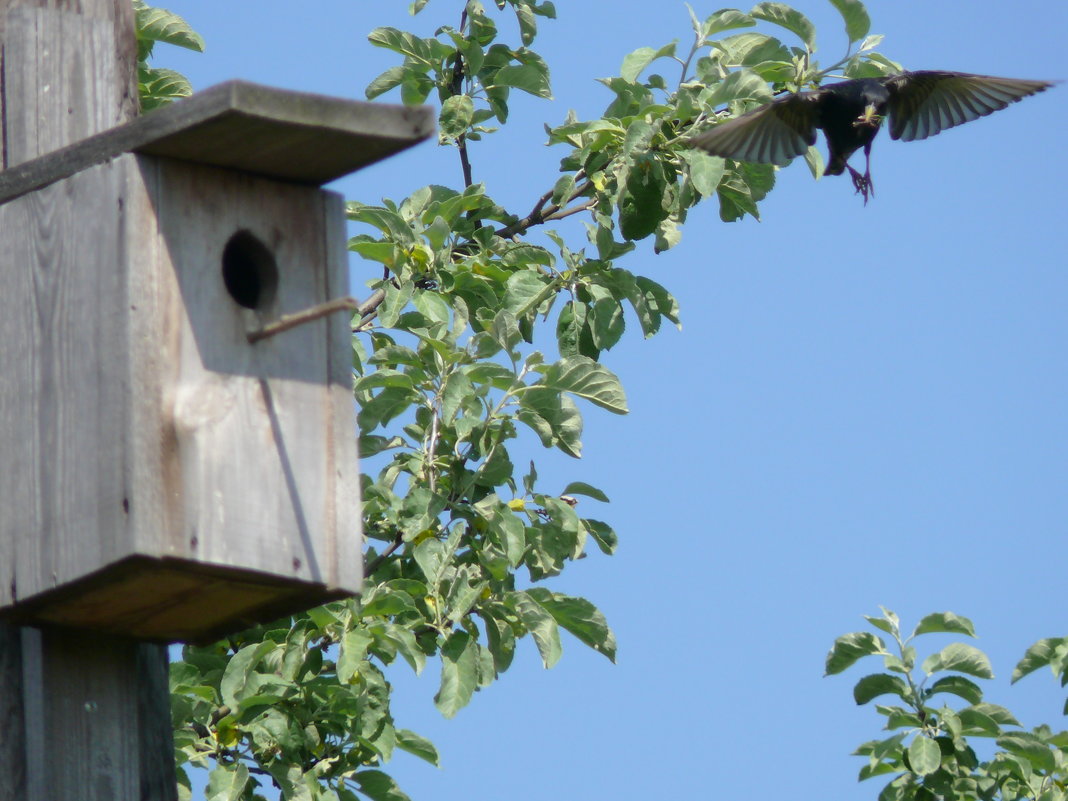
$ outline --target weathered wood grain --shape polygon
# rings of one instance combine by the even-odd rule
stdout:
[[[90,627],[157,640],[198,640],[359,591],[362,578],[358,484],[347,315],[322,318],[251,345],[247,334],[282,316],[348,292],[342,199],[329,192],[185,162],[126,155],[0,206],[0,229],[24,232],[11,249],[0,252],[0,274],[11,276],[8,292],[0,296],[0,375],[0,435],[19,470],[0,484],[0,507],[14,510],[0,522],[0,606],[18,619]],[[274,298],[254,311],[236,304],[222,281],[222,253],[236,233],[259,240],[274,260],[278,282]],[[36,272],[18,268],[36,262]]]
[[[0,203],[44,186],[126,152],[150,154],[227,168],[317,187],[427,139],[435,129],[430,108],[369,103],[276,89],[241,81],[231,81],[216,86],[100,134],[59,149],[49,148],[37,151],[48,155],[29,163],[15,165],[0,174]]]
[[[351,419],[351,372],[343,378],[350,421],[344,430],[335,430],[335,399],[329,394],[331,353],[348,352],[349,335],[330,337],[331,320],[318,320],[251,346],[246,333],[275,318],[329,300],[334,289],[347,291],[347,269],[337,236],[327,245],[325,232],[339,233],[336,222],[328,225],[329,211],[339,215],[339,201],[321,190],[267,182],[250,175],[163,160],[159,162],[157,214],[161,240],[159,278],[176,282],[166,296],[173,307],[162,315],[178,327],[158,337],[167,347],[174,381],[165,389],[173,400],[164,406],[164,436],[173,438],[181,464],[162,473],[181,473],[169,491],[180,500],[181,539],[171,538],[174,554],[214,564],[263,570],[275,575],[358,591],[359,560],[339,562],[339,552],[323,540],[334,539],[337,526],[337,476],[328,469],[335,448],[356,438]],[[256,310],[240,308],[220,286],[220,256],[230,238],[239,230],[256,238],[271,252],[277,269],[277,293],[271,302]],[[358,507],[350,503],[344,510],[346,525],[358,525]]]
[[[76,268],[97,258],[88,252],[94,239],[77,241],[66,228],[65,213],[79,200],[92,208],[97,198],[78,195],[114,178],[97,174],[45,193],[6,215],[23,227],[0,227],[0,252],[16,251],[28,256],[24,262],[5,260],[0,279],[15,288],[26,308],[4,307],[4,334],[14,336],[15,349],[0,344],[5,369],[0,376],[0,421],[24,423],[25,392],[39,401],[39,414],[20,432],[4,428],[3,452],[12,454],[8,467],[19,473],[13,492],[34,500],[28,510],[0,506],[0,525],[8,527],[0,541],[0,560],[6,592],[17,592],[11,565],[19,565],[22,539],[36,540],[62,564],[63,555],[50,524],[74,511],[77,501],[94,526],[110,523],[115,514],[106,488],[113,485],[114,473],[103,474],[104,497],[66,499],[50,507],[59,488],[80,482],[75,473],[97,469],[95,457],[79,466],[69,459],[66,470],[44,468],[42,458],[94,442],[92,430],[103,419],[108,427],[116,410],[104,411],[115,395],[86,372],[102,362],[101,337],[90,333],[94,302],[121,288],[110,275],[94,283]],[[57,801],[176,800],[166,680],[166,649],[161,646],[63,630],[46,633],[2,625],[0,629],[0,693],[18,693],[18,700],[4,697],[0,751],[0,797]],[[136,112],[132,7],[122,0],[0,0],[0,36],[4,54],[1,93],[5,166],[17,164],[131,118]],[[47,345],[37,359],[26,358],[25,346],[47,336]],[[65,394],[86,401],[84,417]],[[90,342],[81,351],[73,340],[80,334]],[[33,531],[21,528],[28,520],[43,526]],[[105,445],[103,457],[122,443]],[[106,321],[102,329],[114,331],[115,321]],[[88,351],[89,365],[76,363]],[[44,256],[42,265],[27,258]]]
[[[17,799],[26,798],[26,746],[25,713],[23,701],[21,628],[0,622],[0,719],[3,723],[0,727],[0,799]]]
[[[50,9],[20,6],[12,9],[5,15],[4,62],[12,67],[4,72],[4,99],[9,112],[5,118],[5,150],[8,168],[69,145],[87,136],[125,123],[137,108],[131,106],[126,87],[127,75],[115,58],[116,43],[114,22]]]
[[[4,560],[0,597],[55,587],[81,576],[87,564],[100,565],[130,549],[122,455],[127,428],[123,380],[129,371],[126,349],[116,346],[124,340],[126,299],[122,270],[122,241],[112,232],[99,236],[98,217],[84,213],[105,198],[116,198],[121,172],[106,164],[0,208],[0,230],[11,233],[0,251],[0,274],[9,288],[0,299],[3,343],[0,353],[0,426],[2,451],[15,457],[18,481],[0,481],[0,540],[16,551]],[[76,538],[66,534],[75,530],[84,535]]]
[[[176,798],[172,747],[170,741],[165,649],[122,638],[100,638],[93,633],[61,629],[27,630],[23,632],[22,644],[26,715],[29,723],[25,747],[30,769],[24,798],[54,801],[161,800]]]

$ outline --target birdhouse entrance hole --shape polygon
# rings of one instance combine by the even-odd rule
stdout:
[[[242,307],[258,310],[270,305],[274,298],[278,282],[278,272],[275,260],[269,248],[247,230],[240,230],[229,239],[223,251],[222,260],[222,271],[224,283],[231,298]]]

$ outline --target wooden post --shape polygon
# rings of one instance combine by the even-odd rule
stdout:
[[[48,799],[52,801],[171,801],[176,798],[165,646],[64,629],[37,630],[0,624],[0,799]],[[5,169],[132,119],[137,111],[133,15],[130,0],[0,0],[0,40],[3,46],[2,127],[0,134]],[[43,278],[61,283],[62,292],[51,295],[56,325],[77,328],[77,318],[95,311],[82,305],[94,296],[78,283],[87,279],[74,274]],[[38,447],[55,448],[68,431],[45,427],[26,436],[38,438]],[[26,480],[61,481],[63,477],[42,474]],[[93,424],[85,420],[65,422],[68,427]],[[49,536],[45,530],[27,536]],[[46,521],[51,510],[40,510]]]

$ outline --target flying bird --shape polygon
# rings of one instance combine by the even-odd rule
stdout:
[[[856,191],[864,196],[865,205],[874,192],[870,171],[870,150],[875,136],[888,115],[891,139],[907,141],[921,140],[986,115],[1053,85],[1047,81],[1005,78],[946,71],[914,71],[886,77],[853,79],[826,85],[815,90],[789,94],[693,137],[692,144],[714,155],[744,161],[784,165],[816,142],[816,129],[824,130],[830,155],[824,174],[839,175],[848,169]],[[847,163],[848,158],[863,147],[866,165],[863,175]]]

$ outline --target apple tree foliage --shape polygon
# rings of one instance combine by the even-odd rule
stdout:
[[[841,15],[849,46],[846,58],[822,68],[816,60],[816,28],[802,12],[778,1],[690,16],[688,43],[643,47],[623,57],[619,74],[602,80],[608,102],[601,117],[587,121],[569,113],[546,134],[560,154],[559,171],[531,189],[527,208],[507,209],[472,179],[480,140],[507,135],[510,103],[520,94],[551,101],[550,64],[535,50],[539,26],[555,21],[557,9],[549,0],[413,0],[410,14],[438,13],[442,24],[430,38],[388,26],[369,32],[369,44],[394,53],[397,62],[368,85],[367,98],[398,94],[404,103],[432,103],[438,109],[439,143],[459,160],[461,180],[456,186],[428,185],[399,200],[352,200],[346,207],[359,232],[348,245],[377,273],[352,321],[355,391],[362,458],[366,581],[361,597],[326,605],[201,647],[186,646],[170,673],[181,792],[190,797],[187,765],[210,769],[208,801],[248,801],[279,792],[286,801],[404,801],[405,795],[383,767],[398,749],[437,764],[434,744],[393,720],[390,671],[434,669],[441,675],[435,705],[450,718],[511,666],[519,639],[530,636],[546,668],[561,657],[563,631],[612,660],[617,646],[606,619],[591,601],[551,590],[542,583],[595,549],[610,555],[618,545],[614,527],[585,510],[609,498],[583,479],[548,488],[539,479],[530,442],[580,457],[583,410],[627,411],[624,389],[605,361],[631,319],[646,338],[680,317],[676,301],[662,285],[620,265],[646,239],[657,253],[676,245],[691,207],[712,200],[723,222],[759,215],[759,203],[775,186],[775,168],[717,158],[688,146],[690,136],[785,92],[815,87],[826,77],[872,77],[898,72],[901,66],[873,50],[880,43],[861,0],[828,0]],[[870,631],[838,639],[825,666],[830,675],[868,657],[883,658],[884,672],[863,677],[853,692],[858,704],[889,694],[892,704],[877,707],[893,735],[861,745],[862,777],[891,776],[881,800],[1064,798],[1067,736],[1042,727],[1025,733],[1006,709],[984,702],[978,680],[990,678],[989,660],[969,644],[949,645],[918,664],[913,639],[932,632],[973,635],[971,622],[947,613],[925,617],[908,638],[890,612],[868,621],[893,641],[896,651]],[[192,92],[183,75],[147,64],[158,42],[202,51],[204,41],[176,14],[135,0],[142,107],[147,111]],[[1045,664],[1068,679],[1068,640],[1041,640],[1023,657],[1015,678]],[[979,736],[994,740],[993,758],[980,761],[970,743]],[[814,146],[804,157],[816,178],[823,172],[822,158]],[[572,225],[553,227],[569,216],[583,221],[585,231]],[[934,705],[948,695],[966,705]]]
[[[1068,732],[1041,725],[1027,730],[1007,708],[984,700],[984,687],[978,682],[994,678],[993,666],[986,655],[968,642],[951,642],[921,658],[914,641],[923,636],[948,634],[971,639],[976,636],[971,620],[948,612],[927,614],[907,636],[896,614],[883,608],[882,615],[865,617],[875,631],[854,632],[837,638],[826,660],[826,675],[839,674],[859,661],[882,660],[882,671],[863,676],[854,684],[853,697],[859,706],[881,699],[873,708],[884,720],[884,736],[861,744],[854,754],[866,759],[858,779],[889,778],[878,795],[879,801],[1012,801],[1023,799],[1062,801],[1068,797]],[[1068,637],[1042,639],[1029,647],[1012,672],[1012,683],[1043,667],[1049,667],[1063,685],[1068,684]]]

